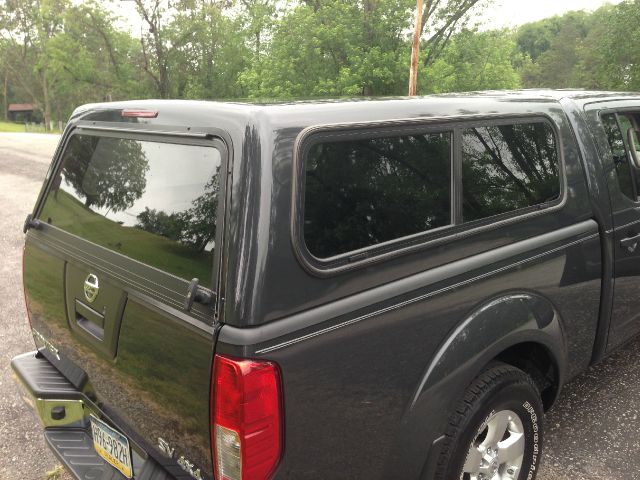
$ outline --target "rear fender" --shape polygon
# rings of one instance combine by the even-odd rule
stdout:
[[[397,447],[388,464],[388,475],[406,470],[409,465],[414,473],[422,472],[422,478],[429,479],[434,475],[435,462],[451,411],[460,400],[466,388],[485,366],[508,348],[523,343],[535,343],[543,347],[549,352],[557,367],[559,387],[565,377],[567,351],[560,316],[549,300],[535,293],[520,291],[508,293],[487,302],[478,307],[452,331],[429,362],[404,416],[396,443]],[[416,461],[423,463],[417,466]]]

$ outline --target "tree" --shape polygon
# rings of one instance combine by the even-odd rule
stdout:
[[[52,87],[57,79],[51,74],[49,48],[52,40],[63,30],[63,14],[70,5],[68,0],[6,0],[0,4],[0,8],[4,13],[0,23],[0,30],[5,33],[13,47],[4,51],[7,55],[5,65],[14,81],[18,83],[20,88],[42,112],[47,128],[52,118]]]
[[[550,49],[554,40],[561,28],[561,17],[555,16],[535,22],[528,23],[523,25],[517,29],[516,40],[519,51],[528,56],[535,62],[542,54]]]
[[[137,216],[137,228],[178,241],[199,253],[203,252],[210,243],[215,239],[216,229],[216,215],[219,191],[219,176],[215,175],[205,186],[205,192],[192,202],[192,207],[185,211],[181,212],[168,213],[147,208]]]
[[[122,211],[132,206],[134,202],[142,196],[146,187],[146,173],[149,169],[148,161],[140,143],[126,139],[93,137],[85,136],[83,137],[74,137],[67,148],[62,171],[66,181],[72,185],[78,195],[84,198],[84,205],[88,208],[106,208],[115,212]]]
[[[409,69],[410,42],[408,36],[414,18],[415,0],[366,0],[355,2],[340,0],[307,0],[283,11],[275,27],[269,44],[261,50],[264,54],[252,58],[249,67],[240,75],[240,81],[252,97],[282,97],[360,95],[389,95],[406,93],[406,74]],[[468,22],[470,12],[484,3],[479,0],[427,0],[419,33],[427,35],[422,60],[429,66],[442,52],[452,34]]]
[[[515,66],[523,61],[522,55],[517,50],[516,43],[511,33],[506,30],[500,30],[479,32],[471,30],[465,30],[453,36],[439,58],[430,67],[423,75],[421,79],[421,90],[430,93],[458,92],[488,89],[513,89],[520,88],[521,84],[520,76]]]
[[[168,41],[167,30],[164,23],[165,18],[169,15],[169,2],[165,0],[134,0],[138,11],[145,27],[142,31],[140,39],[144,61],[143,66],[144,70],[152,80],[158,94],[162,98],[169,98],[170,92],[169,69],[169,55],[171,47]]]
[[[633,40],[637,35],[640,18],[640,1],[625,1],[615,6],[605,6],[597,10],[592,16],[591,28],[579,48],[580,62],[579,81],[586,86],[593,88],[619,90],[640,90],[640,54],[635,47]]]
[[[219,175],[214,175],[211,179],[205,186],[205,190],[203,194],[192,202],[192,207],[181,215],[184,225],[184,229],[181,236],[181,240],[185,243],[192,246],[197,252],[202,252],[214,240],[216,232],[216,216],[219,192]]]
[[[76,105],[84,103],[106,101],[135,96],[146,96],[140,85],[144,84],[142,75],[133,62],[138,56],[139,48],[137,43],[127,34],[113,28],[114,17],[102,7],[91,3],[84,3],[69,8],[63,16],[64,30],[51,41],[49,49],[50,69],[57,79],[56,86],[54,91],[56,107],[60,115],[68,116]]]
[[[177,241],[181,239],[185,226],[184,220],[180,214],[167,214],[166,212],[146,207],[144,211],[138,214],[136,227],[154,234],[163,236],[172,240]]]
[[[240,81],[252,97],[312,97],[332,95],[378,95],[404,92],[406,84],[403,79],[409,66],[405,57],[407,42],[406,31],[410,24],[410,1],[381,0],[376,2],[346,2],[339,0],[306,1],[283,13],[274,30],[272,38],[262,56],[252,59],[249,66],[240,76]]]
[[[526,87],[542,87],[557,88],[580,87],[580,83],[578,71],[580,63],[580,46],[587,36],[591,24],[589,14],[582,12],[570,12],[559,18],[547,21],[549,31],[557,30],[555,34],[550,38],[549,47],[538,54],[536,61],[523,70],[523,82]]]
[[[248,36],[255,33],[248,31],[242,12],[233,15],[229,12],[226,2],[182,2],[178,7],[173,21],[167,32],[174,49],[169,59],[172,73],[172,89],[179,97],[207,99],[214,98],[234,98],[242,95],[242,89],[238,82],[238,75],[247,65],[250,55]]]
[[[71,3],[65,0],[32,0],[25,1],[7,0],[2,4],[8,13],[0,19],[0,35],[1,45],[0,70],[4,69],[8,92],[20,103],[28,101],[36,105],[42,111],[47,127],[51,120],[65,120],[77,104],[135,96],[145,96],[135,63],[137,45],[128,34],[118,31],[113,27],[114,17],[99,5],[93,2]]]
[[[420,34],[427,34],[428,37],[425,43],[426,54],[424,57],[424,65],[427,66],[434,62],[442,53],[454,33],[460,29],[466,27],[469,21],[470,13],[489,3],[485,0],[426,0],[422,17],[422,24]]]

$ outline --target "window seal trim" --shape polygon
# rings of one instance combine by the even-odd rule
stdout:
[[[434,247],[532,218],[563,209],[567,201],[567,182],[565,169],[564,144],[557,122],[547,113],[536,112],[532,113],[465,115],[446,117],[412,118],[384,121],[324,124],[307,127],[300,132],[294,142],[291,207],[290,236],[294,253],[298,261],[307,272],[318,277],[328,277]],[[452,223],[459,218],[452,217],[450,224],[326,258],[315,257],[306,247],[303,228],[304,208],[304,161],[313,137],[329,132],[350,132],[360,136],[367,130],[378,135],[387,132],[410,134],[412,129],[425,133],[440,133],[450,131],[452,135],[452,173],[456,173],[455,164],[459,163],[461,169],[461,129],[477,126],[501,125],[507,123],[547,123],[551,128],[555,137],[559,168],[560,195],[552,201],[465,223]],[[451,178],[452,213],[461,217],[462,193],[462,179],[460,174]]]
[[[78,129],[102,132],[123,133],[137,135],[159,135],[166,136],[190,138],[207,139],[217,137],[214,134],[205,132],[187,132],[158,129],[129,128],[106,125],[99,125],[96,121],[89,125],[77,125]]]

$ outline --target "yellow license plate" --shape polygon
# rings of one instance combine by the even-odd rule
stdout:
[[[128,439],[123,435],[112,428],[91,414],[90,419],[94,448],[99,455],[128,478],[132,478],[132,471],[131,452]]]

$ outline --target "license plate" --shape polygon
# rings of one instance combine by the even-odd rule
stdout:
[[[91,414],[90,417],[91,427],[94,447],[97,453],[105,460],[128,478],[132,478],[132,473],[131,452],[128,439],[123,435],[106,424]]]

